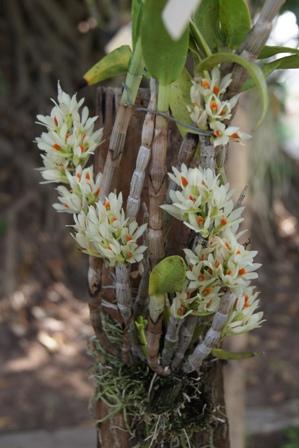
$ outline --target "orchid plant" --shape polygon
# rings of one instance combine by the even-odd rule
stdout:
[[[194,383],[196,376],[202,379],[212,358],[239,359],[240,355],[221,350],[224,337],[252,331],[263,323],[263,312],[259,310],[259,296],[254,284],[260,264],[255,261],[257,252],[248,248],[241,225],[243,209],[241,202],[233,202],[233,191],[223,175],[227,149],[230,142],[242,143],[251,137],[231,124],[242,91],[256,86],[261,100],[261,122],[267,110],[267,90],[265,77],[276,68],[291,68],[298,65],[298,52],[265,45],[274,18],[284,0],[267,0],[253,26],[246,0],[132,0],[132,50],[127,46],[122,46],[104,57],[84,75],[83,85],[91,85],[108,78],[126,73],[125,85],[110,138],[108,153],[102,172],[95,173],[89,161],[101,144],[103,132],[95,129],[97,117],[89,117],[88,109],[76,95],[70,96],[58,85],[58,97],[49,116],[37,115],[38,123],[47,129],[36,140],[43,162],[41,172],[44,182],[57,184],[58,201],[53,205],[57,211],[73,214],[72,235],[82,251],[90,256],[89,288],[98,301],[99,306],[90,305],[91,317],[105,362],[98,363],[99,384],[97,394],[111,408],[104,421],[123,411],[127,430],[135,440],[140,427],[144,427],[144,441],[137,441],[136,447],[160,447],[167,440],[171,446],[192,446],[196,430],[186,413],[190,402],[201,395],[206,382]],[[128,197],[124,199],[122,191],[113,188],[125,149],[126,135],[141,81],[150,76],[150,97],[141,134],[141,141],[131,179]],[[183,390],[179,407],[168,406],[159,413],[151,412],[151,396],[155,381],[169,381]],[[187,236],[182,253],[168,256],[166,241],[169,225],[184,225]],[[177,155],[171,154],[171,169],[167,177],[168,133],[170,120],[175,122],[182,140]],[[144,385],[150,384],[149,392],[136,387],[136,396],[131,400],[127,374],[133,378],[132,366],[141,366]],[[114,299],[110,304],[101,299],[101,279],[108,274],[113,281]],[[292,61],[283,57],[273,62],[267,58],[286,51],[294,54]],[[132,402],[139,410],[130,424],[128,415]],[[141,203],[146,179],[148,183],[147,205]],[[172,420],[181,422],[184,416],[184,426],[172,424]]]

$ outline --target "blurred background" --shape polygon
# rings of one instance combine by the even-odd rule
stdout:
[[[52,185],[39,185],[39,173],[35,170],[40,164],[39,153],[32,140],[42,131],[35,123],[36,113],[47,114],[51,108],[49,97],[55,97],[58,78],[66,92],[74,93],[85,71],[114,46],[129,40],[130,0],[3,0],[0,4],[0,158],[0,264],[0,448],[48,448],[55,442],[56,448],[95,447],[90,406],[93,388],[90,378],[91,361],[87,352],[88,341],[92,333],[88,318],[87,295],[87,258],[79,253],[65,229],[69,219],[51,209],[56,195]],[[249,184],[247,221],[250,228],[252,247],[259,249],[259,257],[264,266],[260,272],[259,285],[266,324],[248,337],[230,341],[233,347],[259,352],[258,356],[248,361],[233,362],[226,367],[227,391],[235,448],[241,448],[244,434],[247,448],[259,448],[270,442],[273,448],[299,448],[299,146],[299,70],[291,70],[287,73],[278,72],[269,80],[270,106],[266,119],[260,128],[255,131],[249,148],[232,148],[229,160],[230,179],[238,192]],[[275,45],[299,46],[299,7],[298,0],[288,0],[276,23],[269,42]],[[255,121],[258,98],[251,94],[242,99],[238,119],[250,132]],[[96,87],[82,91],[93,115],[96,107]],[[251,1],[252,12],[257,13],[262,1]]]

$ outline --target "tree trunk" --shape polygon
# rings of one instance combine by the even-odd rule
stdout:
[[[202,385],[202,395],[203,399],[201,405],[203,410],[208,409],[209,419],[198,418],[198,431],[192,443],[192,447],[214,446],[218,448],[229,448],[229,433],[224,401],[222,367],[221,362],[211,362],[205,370],[201,381]],[[128,195],[131,177],[134,169],[141,138],[141,131],[144,118],[144,112],[137,111],[139,107],[146,108],[149,100],[149,91],[141,88],[135,109],[130,123],[125,146],[124,154],[117,178],[117,184],[112,187],[122,192],[125,199]],[[100,125],[104,125],[104,142],[100,147],[95,158],[95,166],[97,171],[102,170],[108,149],[109,140],[120,96],[120,89],[104,88],[99,88],[97,99],[97,113],[102,121]],[[126,431],[123,417],[121,413],[98,425],[97,448],[128,448],[134,446],[134,441],[130,440],[129,435]],[[178,222],[169,231],[167,245],[167,255],[180,251],[186,244],[188,233],[182,223]],[[174,159],[182,139],[174,125],[170,124],[168,155],[168,168]],[[109,411],[105,403],[97,402],[95,407],[96,419],[101,421]],[[113,302],[114,298],[111,290],[106,288],[99,291],[99,296]],[[148,202],[148,186],[146,181],[141,200]],[[198,411],[198,403],[194,403],[194,411]],[[92,304],[97,300],[93,297]],[[106,280],[102,278],[102,285]],[[104,269],[102,275],[106,275]]]

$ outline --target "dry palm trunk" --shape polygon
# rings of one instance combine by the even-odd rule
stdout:
[[[192,446],[199,447],[209,443],[213,439],[215,443],[221,440],[221,444],[214,445],[223,448],[228,448],[228,428],[225,415],[222,375],[222,368],[220,363],[214,362],[205,377],[204,393],[212,408],[223,410],[223,419],[215,422],[208,432],[200,430],[200,420],[198,424],[199,432]],[[136,167],[136,159],[140,146],[141,132],[144,120],[144,114],[140,112],[134,112],[129,125],[125,148],[125,155],[119,169],[119,174],[112,187],[122,191],[125,198],[129,197],[131,177]],[[95,162],[97,169],[102,169],[104,160],[108,150],[108,137],[112,127],[115,113],[120,96],[120,89],[100,88],[98,92],[98,114],[103,116],[105,142],[101,146],[96,156]],[[128,448],[134,445],[126,431],[122,414],[120,413],[98,425],[98,448],[106,448],[117,447]],[[92,320],[98,323],[99,316],[103,311],[107,312],[106,303],[115,304],[115,291],[107,286],[113,283],[106,269],[102,269],[101,282],[105,289],[101,289],[96,282],[96,295],[91,301]],[[178,154],[181,139],[174,125],[170,124],[170,138],[173,154]],[[185,245],[186,233],[180,233],[180,222],[173,224],[172,232],[178,240],[181,247]],[[139,107],[148,107],[149,91],[142,88],[136,104]],[[104,403],[99,402],[96,405],[96,419],[101,419],[110,412]],[[141,202],[149,203],[150,197],[146,182],[141,197]],[[102,333],[102,328],[95,326],[97,333],[101,335],[105,347],[105,337]],[[164,170],[169,170],[174,161],[168,160]],[[146,293],[141,289],[140,294],[146,299]],[[166,254],[174,249],[167,247]],[[166,193],[166,178],[164,178],[165,185],[164,196]],[[91,270],[89,278],[94,278]],[[102,305],[98,299],[102,297]],[[139,305],[136,303],[137,311]],[[106,345],[107,349],[112,348]],[[95,267],[91,263],[91,268]]]

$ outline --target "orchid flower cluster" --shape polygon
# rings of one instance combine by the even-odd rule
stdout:
[[[147,249],[146,246],[139,246],[137,241],[144,232],[147,226],[146,223],[139,227],[135,220],[130,222],[125,216],[123,208],[123,201],[121,192],[118,196],[114,193],[110,193],[104,202],[99,201],[95,206],[90,206],[86,215],[83,211],[77,215],[74,215],[75,223],[74,227],[75,231],[74,237],[79,245],[85,253],[94,256],[99,256],[107,261],[110,266],[114,266],[118,263],[136,263],[142,260],[144,251]]]
[[[162,208],[198,234],[197,244],[192,249],[184,249],[185,256],[188,267],[186,289],[174,299],[171,309],[173,315],[182,319],[189,314],[204,316],[213,315],[218,309],[224,290],[229,289],[236,298],[235,305],[227,323],[223,330],[224,335],[246,332],[261,325],[263,316],[262,312],[255,313],[259,303],[257,299],[258,294],[250,282],[258,277],[256,271],[261,265],[253,261],[258,252],[248,250],[238,240],[243,232],[238,232],[239,225],[243,219],[241,215],[244,207],[235,208],[229,184],[221,185],[219,176],[215,175],[211,169],[191,168],[182,165],[181,170],[173,169],[173,174],[168,174],[180,189],[170,191],[171,204],[163,205]]]
[[[94,131],[94,125],[97,117],[89,117],[89,112],[86,106],[82,109],[81,116],[79,111],[85,99],[78,101],[75,94],[71,97],[61,89],[60,83],[58,85],[58,95],[57,102],[53,100],[54,105],[49,116],[37,115],[38,124],[42,125],[47,128],[47,132],[43,132],[36,140],[38,148],[43,152],[42,157],[44,166],[41,169],[42,176],[46,182],[50,182],[68,184],[67,172],[73,173],[78,165],[83,167],[99,145],[102,138],[102,129]]]
[[[126,219],[121,194],[110,193],[103,203],[100,200],[100,186],[103,174],[94,175],[92,166],[85,167],[89,159],[101,142],[103,133],[102,129],[93,130],[97,117],[89,117],[89,109],[85,106],[80,113],[84,98],[78,101],[76,95],[71,96],[64,92],[58,83],[58,95],[57,102],[53,100],[54,105],[49,116],[37,115],[38,123],[46,128],[47,132],[43,132],[41,136],[36,139],[37,146],[42,152],[43,166],[40,170],[45,183],[52,183],[61,184],[57,186],[58,200],[53,206],[58,212],[64,212],[73,214],[75,224],[71,227],[75,230],[73,236],[83,251],[90,255],[103,258],[109,266],[114,266],[118,263],[133,263],[141,261],[146,247],[139,245],[137,241],[144,232],[146,227],[145,225],[139,227],[136,221]]]
[[[221,79],[219,67],[214,67],[210,74],[208,72],[205,77],[197,77],[193,80],[190,92],[191,101],[191,105],[187,106],[191,119],[200,129],[212,131],[212,139],[214,146],[225,145],[230,142],[242,142],[250,138],[250,135],[240,131],[238,127],[226,125],[226,121],[232,119],[232,112],[238,101],[239,95],[234,96],[229,100],[224,100],[223,98],[232,80],[231,74],[226,75]]]

